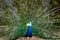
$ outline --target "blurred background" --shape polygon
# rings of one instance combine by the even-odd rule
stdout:
[[[27,24],[30,20],[31,17],[32,19],[33,32],[33,36],[44,39],[53,40],[60,40],[60,0],[0,0],[0,40],[15,40],[20,37],[24,37],[24,36],[26,32],[26,22]]]

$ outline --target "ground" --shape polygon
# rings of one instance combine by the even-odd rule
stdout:
[[[30,40],[44,40],[44,39],[33,36]],[[16,40],[25,40],[24,37],[21,37]],[[28,39],[27,38],[27,40],[28,40]]]

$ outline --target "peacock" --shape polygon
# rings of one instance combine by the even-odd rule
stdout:
[[[57,14],[58,12],[56,12],[60,10],[60,7],[59,8],[60,5],[57,0],[1,0],[1,2],[2,4],[1,4],[1,9],[0,8],[2,15],[4,17],[4,20],[2,20],[8,26],[8,30],[7,33],[5,34],[8,39],[8,40],[15,40],[18,39],[19,37],[32,37],[32,36],[36,36],[36,37],[43,38],[43,39],[54,39],[54,38],[59,38],[58,36],[60,35],[55,35],[56,32],[54,33],[54,31],[51,30],[54,30],[54,27],[59,27],[57,25],[54,25],[56,22],[59,22],[60,20],[57,17],[58,14]],[[31,17],[33,21],[30,20]],[[4,5],[2,6],[2,5]],[[28,24],[26,25],[26,24]],[[6,31],[4,33],[6,32]],[[59,17],[59,16],[58,17]],[[4,35],[4,34],[3,35]]]
[[[28,26],[27,31],[25,35],[25,37],[29,37],[29,40],[30,40],[30,39],[32,36],[32,21],[29,22],[31,23],[27,23],[27,28]],[[26,38],[26,40],[27,40],[27,39]]]

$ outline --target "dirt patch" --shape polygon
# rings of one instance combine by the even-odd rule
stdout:
[[[34,36],[30,40],[45,40],[41,38],[39,38]],[[16,40],[27,40],[24,37],[21,37]],[[27,39],[28,40],[28,39]]]

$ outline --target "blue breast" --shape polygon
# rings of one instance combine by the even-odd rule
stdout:
[[[27,29],[26,35],[32,35],[32,26],[28,26],[28,31]]]

